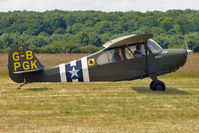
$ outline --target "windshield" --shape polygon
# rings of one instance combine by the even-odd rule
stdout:
[[[162,51],[163,50],[160,45],[157,44],[154,40],[150,39],[148,41],[148,46],[152,52],[152,53],[156,54]]]

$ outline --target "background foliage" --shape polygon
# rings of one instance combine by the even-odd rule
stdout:
[[[199,11],[195,10],[170,10],[166,12],[155,11],[143,13],[131,11],[129,12],[112,12],[90,11],[67,11],[53,10],[55,11],[37,12],[18,11],[12,12],[0,12],[0,52],[7,52],[13,45],[22,44],[29,46],[34,52],[41,53],[92,53],[102,48],[102,46],[105,42],[120,36],[131,34],[151,33],[155,34],[154,40],[158,42],[163,48],[184,48],[184,40],[188,42],[190,49],[194,49],[194,52],[199,52]]]

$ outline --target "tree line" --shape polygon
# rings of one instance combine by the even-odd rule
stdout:
[[[40,53],[91,53],[101,49],[103,44],[108,41],[117,37],[132,34],[152,33],[155,35],[154,40],[158,42],[163,48],[184,48],[185,46],[184,41],[187,41],[190,49],[194,50],[194,52],[199,52],[199,10],[169,10],[166,12],[157,11],[147,12],[144,13],[131,11],[127,12],[112,12],[90,11],[69,11],[53,10],[55,11],[37,12],[24,11],[4,12],[0,12],[0,52],[8,52],[13,45],[21,44],[26,45],[35,52]]]

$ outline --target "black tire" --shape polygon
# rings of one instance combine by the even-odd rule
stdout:
[[[161,81],[157,80],[159,81],[152,81],[150,84],[150,89],[154,91],[165,91],[166,89],[166,88],[165,84]]]
[[[159,81],[155,83],[153,87],[154,87],[155,90],[160,91],[165,91],[166,90],[166,86],[165,85],[162,81]]]
[[[21,89],[21,87],[17,87],[17,89]]]
[[[153,90],[153,86],[155,81],[151,81],[150,85],[150,89]]]

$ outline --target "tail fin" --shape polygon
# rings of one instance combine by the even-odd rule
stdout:
[[[9,75],[12,80],[18,83],[24,82],[25,77],[25,73],[37,71],[42,70],[44,67],[39,61],[33,53],[29,48],[23,45],[18,45],[20,46],[16,46],[12,47],[9,53],[8,58],[8,63]]]

